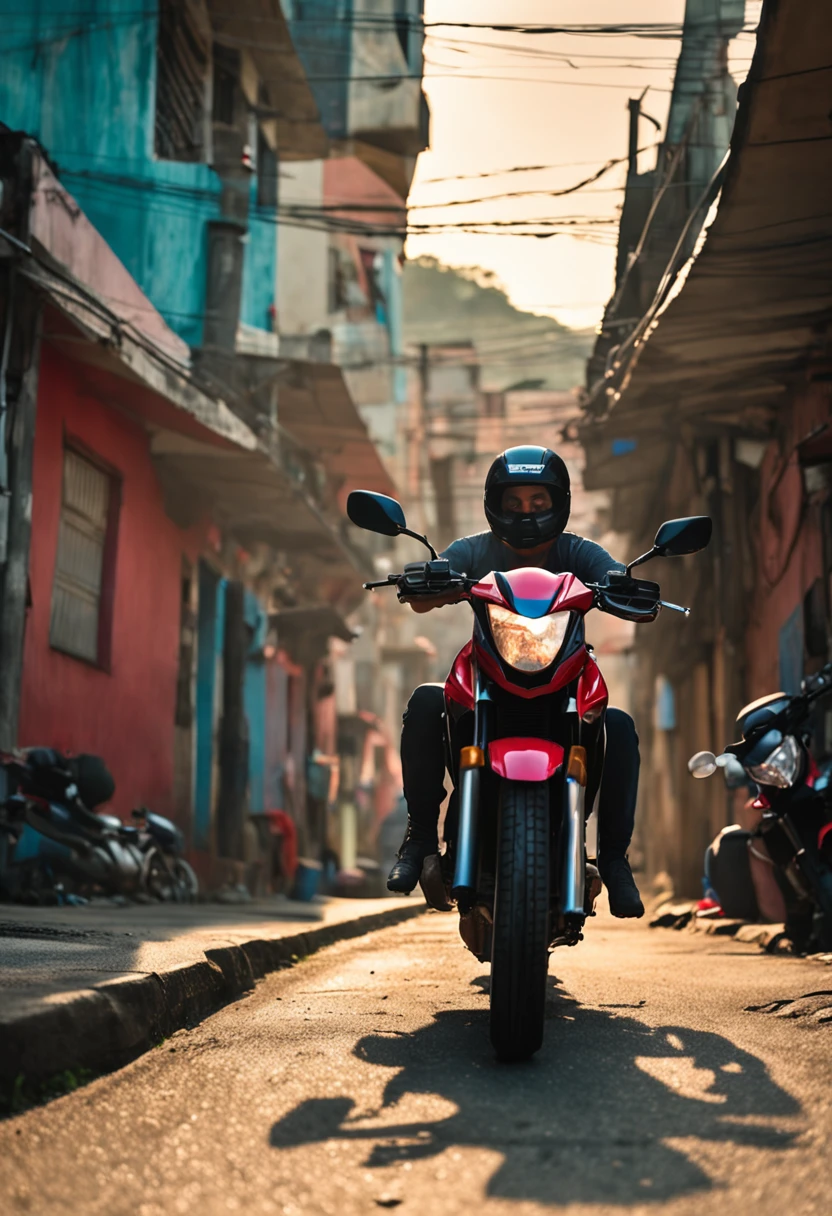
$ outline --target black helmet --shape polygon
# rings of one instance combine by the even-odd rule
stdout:
[[[571,499],[569,474],[564,461],[552,450],[537,446],[519,446],[507,450],[494,461],[486,478],[484,496],[485,513],[492,532],[501,540],[516,549],[528,549],[555,539],[564,531],[570,514]],[[544,512],[526,515],[502,510],[503,491],[509,486],[541,485],[550,492],[553,508]]]

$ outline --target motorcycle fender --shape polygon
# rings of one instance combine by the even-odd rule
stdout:
[[[550,779],[564,761],[564,749],[558,744],[550,741],[530,738],[517,737],[498,739],[488,745],[489,760],[493,771],[503,778],[514,781],[533,782],[543,782]]]

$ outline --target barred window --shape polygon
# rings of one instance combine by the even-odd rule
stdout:
[[[62,499],[51,613],[50,642],[53,647],[76,657],[104,666],[109,661],[109,612],[102,613],[102,607],[109,608],[111,598],[113,567],[110,541],[114,519],[114,477],[68,446],[64,452]]]
[[[157,51],[155,136],[155,154],[162,159],[191,162],[209,162],[211,158],[208,117],[211,65],[209,27],[201,4],[183,0],[160,0]]]

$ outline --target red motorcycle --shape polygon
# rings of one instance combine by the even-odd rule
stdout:
[[[626,573],[611,571],[605,585],[585,585],[572,574],[554,574],[536,567],[493,573],[478,581],[451,570],[425,538],[409,530],[400,503],[383,495],[357,490],[348,497],[347,514],[355,525],[387,536],[408,535],[428,546],[432,560],[364,587],[398,586],[406,595],[457,592],[474,608],[474,636],[457,656],[445,685],[447,765],[454,785],[444,829],[445,853],[426,861],[421,884],[429,904],[442,910],[459,909],[462,940],[481,961],[491,961],[490,1034],[498,1059],[525,1060],[542,1046],[549,951],[556,946],[577,944],[601,886],[598,869],[586,856],[585,827],[603,772],[607,688],[585,637],[584,618],[593,607],[637,623],[655,620],[662,606],[688,614],[689,610],[661,602],[659,584],[631,577],[631,569],[654,557],[693,553],[707,546],[711,533],[711,519],[696,516],[662,524],[651,550],[631,563]]]

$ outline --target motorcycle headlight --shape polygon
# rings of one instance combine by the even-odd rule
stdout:
[[[758,765],[751,766],[746,770],[752,779],[762,785],[772,786],[785,789],[791,787],[794,783],[800,767],[800,745],[794,736],[785,736],[780,744],[770,754],[764,762]]]
[[[542,671],[554,661],[562,645],[569,624],[570,616],[569,612],[560,612],[540,618],[529,618],[510,611],[497,605],[488,604],[489,621],[494,642],[499,654],[508,665],[520,671],[531,672]]]

